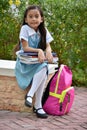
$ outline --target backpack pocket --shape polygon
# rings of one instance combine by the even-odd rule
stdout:
[[[63,115],[69,112],[72,106],[74,98],[74,88],[72,87],[67,88],[66,90],[62,91],[62,93],[61,94],[57,94],[52,92],[49,92],[49,96],[44,105],[43,108],[48,114],[55,115]]]
[[[69,112],[72,106],[74,99],[74,94],[75,96],[74,91],[74,87],[69,87],[71,88],[67,90],[66,88],[66,94],[63,102],[63,106],[65,106],[64,109],[64,114],[70,113]]]

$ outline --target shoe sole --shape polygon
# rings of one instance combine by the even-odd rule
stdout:
[[[36,114],[38,118],[42,118],[45,119],[49,117],[46,115],[36,113]]]
[[[32,107],[32,104],[26,101],[25,100],[25,105],[28,107]]]

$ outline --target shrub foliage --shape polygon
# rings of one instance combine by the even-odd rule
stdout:
[[[36,4],[41,6],[44,12],[45,18],[45,23],[51,33],[54,38],[54,40],[52,44],[51,44],[53,51],[54,51],[58,54],[59,60],[59,64],[64,63],[62,64],[66,64],[72,69],[73,73],[73,84],[79,86],[87,86],[87,39],[87,1],[85,0],[44,0],[30,0],[24,1],[26,0],[20,0],[20,5],[16,5],[15,3],[15,7],[14,10],[10,4],[9,6],[9,2],[5,0],[1,0],[0,3],[0,46],[1,44],[0,53],[0,58],[3,59],[13,59],[13,52],[12,50],[15,45],[18,41],[18,39],[20,28],[22,21],[23,13],[25,9],[25,7],[29,5],[30,4]],[[12,1],[15,2],[15,0]]]

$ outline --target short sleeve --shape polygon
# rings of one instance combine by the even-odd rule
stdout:
[[[53,38],[49,32],[47,28],[46,29],[46,43],[49,43],[53,41]]]
[[[23,39],[27,41],[28,41],[28,31],[27,26],[22,26],[20,31],[19,38],[20,40]]]

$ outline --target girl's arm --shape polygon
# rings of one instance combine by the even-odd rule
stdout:
[[[50,64],[51,63],[53,62],[53,57],[51,52],[52,50],[50,45],[49,42],[46,46],[46,58]]]
[[[38,58],[41,63],[45,60],[45,56],[43,50],[41,49],[29,47],[28,42],[26,40],[22,39],[21,40],[23,49],[26,53],[27,51],[32,52],[38,52]]]
[[[22,46],[24,51],[26,52],[30,51],[28,52],[38,52],[39,50],[40,49],[33,48],[28,46],[28,42],[26,40],[22,39],[21,40]]]

